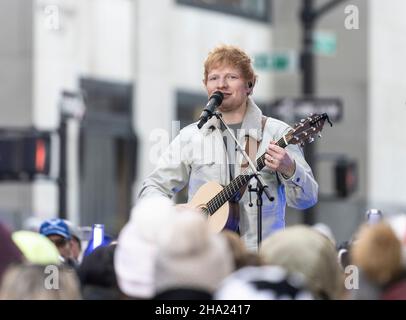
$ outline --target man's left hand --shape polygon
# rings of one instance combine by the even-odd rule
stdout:
[[[266,152],[265,158],[265,162],[266,166],[273,170],[282,173],[285,178],[289,178],[293,176],[296,167],[294,162],[286,151],[286,150],[276,145],[275,142],[271,142],[268,146]]]

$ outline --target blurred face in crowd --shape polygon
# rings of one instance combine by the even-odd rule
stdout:
[[[74,237],[72,237],[71,241],[70,239],[71,250],[72,258],[78,261],[79,256],[81,252],[81,249],[80,240]]]
[[[54,234],[52,235],[48,235],[48,238],[54,243],[58,250],[61,256],[66,259],[67,258],[72,258],[71,244],[69,240],[59,235]]]
[[[214,67],[209,70],[205,85],[209,97],[216,91],[221,91],[224,96],[223,101],[219,109],[222,112],[231,112],[242,108],[246,108],[247,99],[251,89],[249,87],[247,80],[243,76],[239,68],[227,64]]]

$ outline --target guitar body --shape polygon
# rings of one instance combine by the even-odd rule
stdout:
[[[216,233],[221,232],[224,228],[232,231],[238,231],[239,218],[238,203],[234,203],[226,201],[217,211],[208,216],[208,222],[210,231]],[[219,193],[223,190],[223,187],[219,184],[215,182],[208,182],[200,187],[197,191],[192,199],[187,205],[200,209],[207,209],[207,203]]]

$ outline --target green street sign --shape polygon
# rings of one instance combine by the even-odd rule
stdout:
[[[261,71],[287,72],[296,70],[297,60],[296,54],[293,50],[289,51],[276,51],[272,52],[260,53],[254,55],[254,62],[253,64],[255,69]]]
[[[332,32],[322,31],[317,31],[314,33],[313,40],[314,44],[313,47],[314,53],[317,54],[327,56],[331,56],[336,54],[337,48],[337,38],[336,34]]]

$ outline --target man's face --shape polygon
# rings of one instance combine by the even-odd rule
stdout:
[[[79,257],[80,256],[81,250],[81,246],[79,240],[74,237],[73,236],[71,240],[70,240],[72,256],[77,262]]]
[[[54,243],[58,250],[60,255],[64,258],[71,258],[72,256],[71,249],[71,245],[69,240],[59,235],[54,234],[52,235],[48,235],[48,238]]]
[[[246,105],[248,94],[250,92],[250,88],[248,87],[247,82],[242,75],[239,69],[234,67],[225,65],[214,68],[209,71],[205,85],[209,97],[216,91],[221,91],[224,96],[223,102],[219,108],[220,111],[227,112],[233,111],[239,108],[243,105]]]

